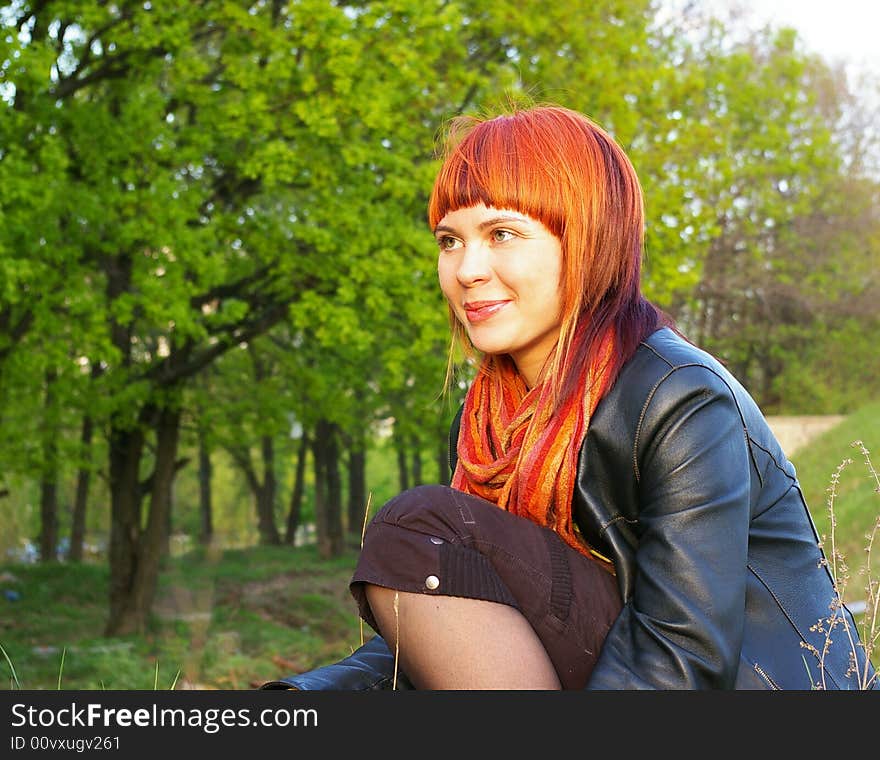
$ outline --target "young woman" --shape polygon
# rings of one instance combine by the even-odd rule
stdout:
[[[456,119],[429,204],[428,219],[437,241],[439,283],[448,302],[453,338],[479,359],[479,370],[451,430],[452,484],[416,487],[390,500],[371,521],[350,586],[363,618],[379,635],[341,662],[266,686],[319,690],[416,687],[422,689],[701,689],[855,689],[872,675],[848,610],[835,606],[833,583],[793,469],[751,397],[722,364],[687,341],[639,291],[644,225],[641,189],[631,163],[611,137],[581,113],[544,105],[486,119]]]

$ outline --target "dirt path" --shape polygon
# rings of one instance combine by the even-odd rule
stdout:
[[[780,443],[786,455],[790,456],[812,439],[838,424],[844,419],[844,415],[823,415],[819,416],[767,416],[767,421]]]

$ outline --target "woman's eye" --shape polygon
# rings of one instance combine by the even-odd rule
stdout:
[[[458,245],[458,241],[456,238],[449,236],[442,236],[437,239],[438,245],[441,250],[445,251],[449,251],[455,249]]]
[[[510,239],[514,237],[513,233],[504,229],[492,230],[492,237],[493,241],[498,243],[505,242]]]

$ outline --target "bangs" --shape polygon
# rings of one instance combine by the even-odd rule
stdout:
[[[613,378],[641,340],[660,324],[672,323],[641,295],[640,278],[644,236],[644,209],[641,187],[631,161],[611,135],[585,115],[557,105],[530,107],[489,119],[464,115],[450,120],[443,144],[442,162],[428,201],[427,216],[432,231],[448,213],[479,204],[518,212],[539,220],[562,244],[562,268],[559,285],[561,298],[559,339],[545,370],[556,403],[579,387],[579,372],[608,361],[607,377]],[[451,381],[455,346],[463,347],[467,357],[475,355],[467,330],[449,304],[452,340],[447,369],[447,388]],[[608,359],[602,350],[609,333],[619,337],[620,349]]]
[[[513,115],[480,122],[463,117],[452,122],[447,152],[434,184],[428,206],[428,220],[431,230],[450,212],[482,203],[487,206],[517,211],[539,220],[558,237],[562,237],[564,216],[559,205],[551,203],[552,198],[558,199],[562,190],[560,178],[553,168],[560,165],[558,152],[535,130]]]

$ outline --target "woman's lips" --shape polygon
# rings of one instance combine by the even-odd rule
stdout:
[[[473,324],[487,320],[496,314],[510,302],[509,300],[499,300],[497,301],[489,301],[469,302],[464,305],[466,315],[469,322]]]

